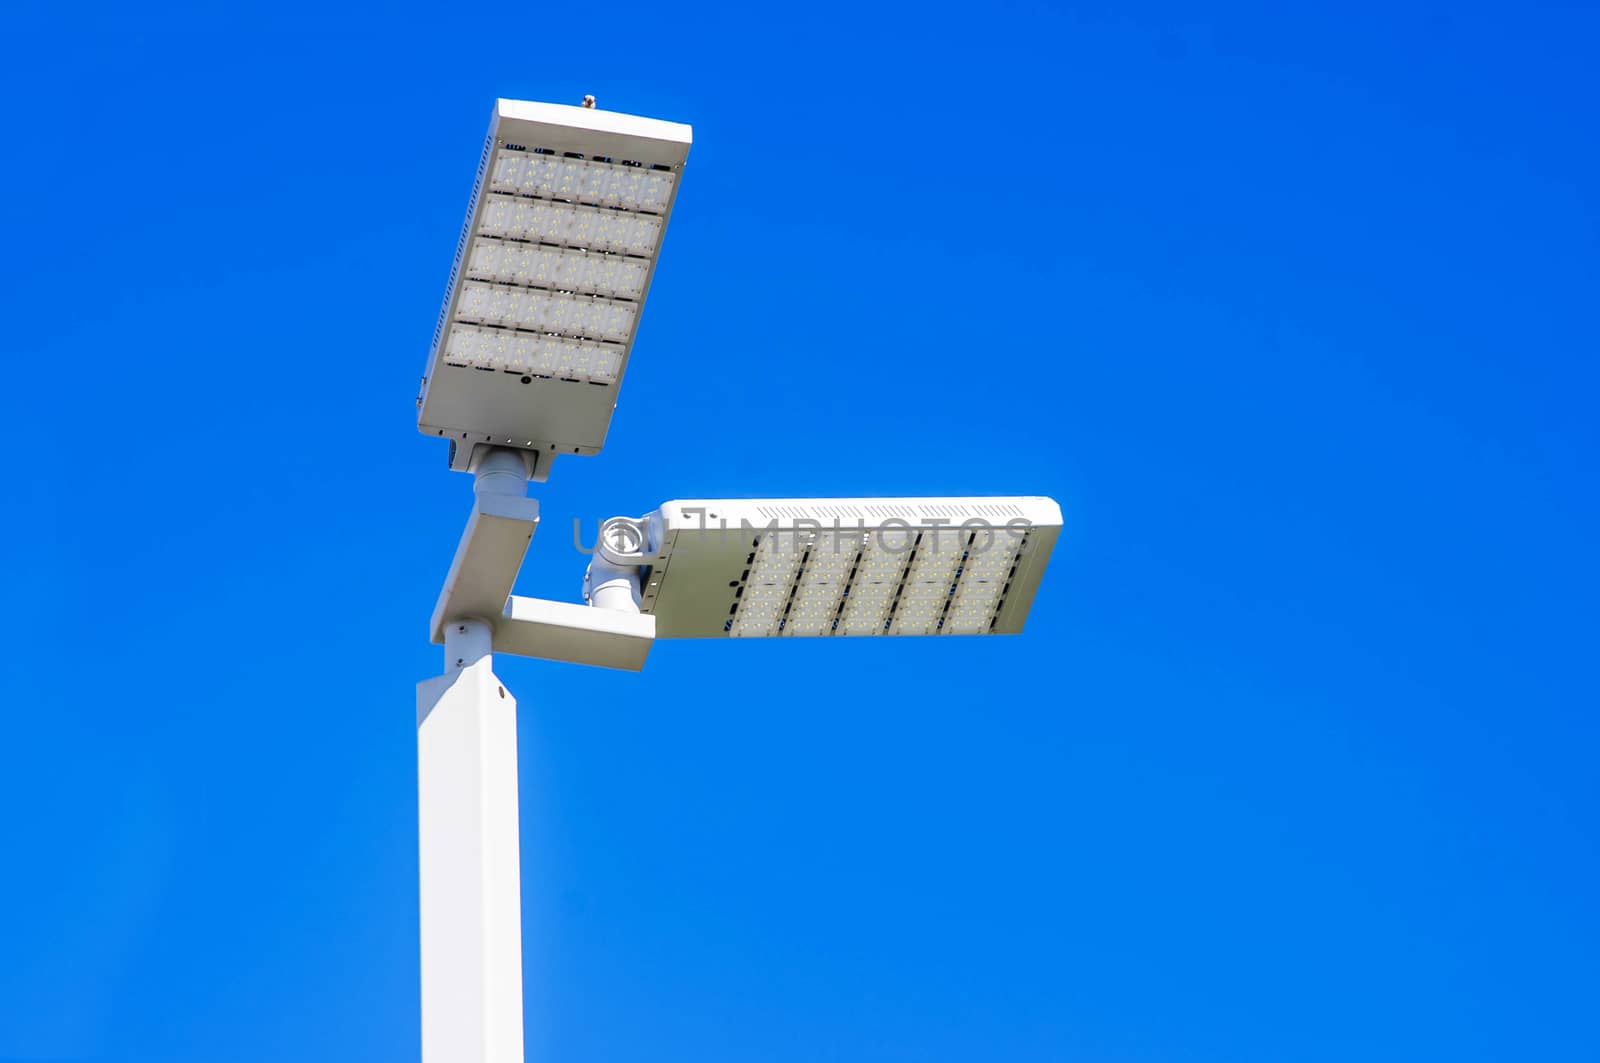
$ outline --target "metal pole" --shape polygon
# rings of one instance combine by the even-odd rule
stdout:
[[[519,826],[515,701],[492,671],[492,627],[480,618],[454,618],[445,624],[445,673],[417,686],[422,1060],[426,1063],[523,1063]],[[527,473],[520,454],[492,450],[478,462],[475,489],[479,494],[525,492]]]

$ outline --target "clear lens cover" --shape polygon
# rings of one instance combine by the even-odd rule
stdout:
[[[589,252],[480,236],[473,240],[465,271],[467,278],[494,282],[627,298],[637,300],[643,297],[648,267],[646,260],[617,254]]]
[[[1019,542],[1001,530],[988,538],[981,534],[977,536],[967,551],[968,555],[963,565],[963,575],[970,579],[993,580],[1005,580],[1016,560]]]
[[[740,637],[772,636],[977,634],[988,631],[1003,600],[1020,542],[1007,536],[985,541],[963,529],[947,528],[913,531],[897,528],[850,532],[803,530],[770,531],[757,540],[729,631]]]
[[[944,619],[943,632],[955,634],[969,634],[987,631],[1001,601],[1005,586],[1003,582],[970,579],[963,573]]]
[[[637,310],[637,304],[473,281],[466,281],[454,317],[460,322],[492,325],[561,335],[625,343],[631,335]]]
[[[643,256],[653,255],[661,235],[663,219],[657,216],[586,207],[565,203],[492,194],[485,197],[476,232],[482,235]]]
[[[615,383],[620,375],[623,351],[621,345],[592,343],[579,340],[517,332],[509,329],[482,328],[457,323],[451,327],[446,343],[445,362],[452,365],[598,383]]]
[[[670,201],[676,177],[673,172],[638,165],[569,158],[565,156],[501,148],[488,184],[490,191],[503,194],[586,203],[632,211],[663,213]]]
[[[730,634],[741,637],[766,636],[776,633],[778,623],[788,602],[790,587],[788,583],[752,583],[745,585],[739,600]]]

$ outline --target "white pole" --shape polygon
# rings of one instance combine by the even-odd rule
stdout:
[[[422,1044],[423,1063],[523,1063],[519,823],[515,702],[492,670],[492,628],[483,620],[461,617],[445,623],[445,673],[417,686]],[[526,468],[516,453],[492,450],[479,464],[475,489],[480,494],[526,491]]]
[[[492,671],[487,623],[460,620],[448,626],[447,673],[417,686],[421,943],[422,1055],[423,1063],[523,1063],[519,840],[515,703]]]

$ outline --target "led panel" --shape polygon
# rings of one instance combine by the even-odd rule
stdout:
[[[464,274],[471,280],[494,282],[538,289],[605,295],[636,301],[643,298],[649,266],[648,260],[619,254],[553,247],[482,236],[474,238]]]
[[[642,609],[657,616],[657,637],[796,637],[1013,633],[1021,630],[1061,525],[1060,508],[1050,499],[1037,497],[697,500],[669,502],[647,518],[652,552],[642,587]]]
[[[511,446],[536,453],[534,479],[544,479],[554,453],[596,454],[603,445],[692,137],[689,126],[581,107],[499,100],[495,108],[418,401],[420,431],[452,440],[451,467],[467,469],[478,446]]]
[[[509,147],[497,155],[489,186],[492,192],[599,205],[632,211],[664,213],[671,199],[676,178],[670,170],[659,170],[634,161],[579,158]]]
[[[544,244],[647,258],[653,257],[664,227],[664,218],[549,200],[528,199],[517,196],[491,194],[486,197],[476,230],[476,234],[540,245]]]
[[[590,342],[459,324],[451,327],[444,356],[446,365],[581,382],[614,383],[620,375],[623,353],[622,345]]]
[[[948,607],[956,600],[957,576],[964,562],[979,549],[974,531],[956,532],[934,529],[923,533],[919,538],[915,552],[910,556],[889,631],[893,634],[934,634],[940,631]]]
[[[844,595],[868,540],[862,532],[836,532],[828,531],[810,536],[803,570],[797,574],[794,596],[784,620],[783,634],[791,636],[820,636],[832,633],[842,608]]]
[[[578,339],[604,340],[625,343],[632,332],[637,308],[634,304],[606,300],[597,297],[526,289],[514,286],[468,281],[463,285],[455,316],[456,322],[492,326],[505,329]]]

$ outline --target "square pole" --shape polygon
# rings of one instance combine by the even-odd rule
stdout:
[[[488,624],[471,620],[451,622],[447,636],[447,673],[417,686],[421,942],[422,1056],[424,1063],[523,1063],[519,834],[515,701],[492,671]]]

